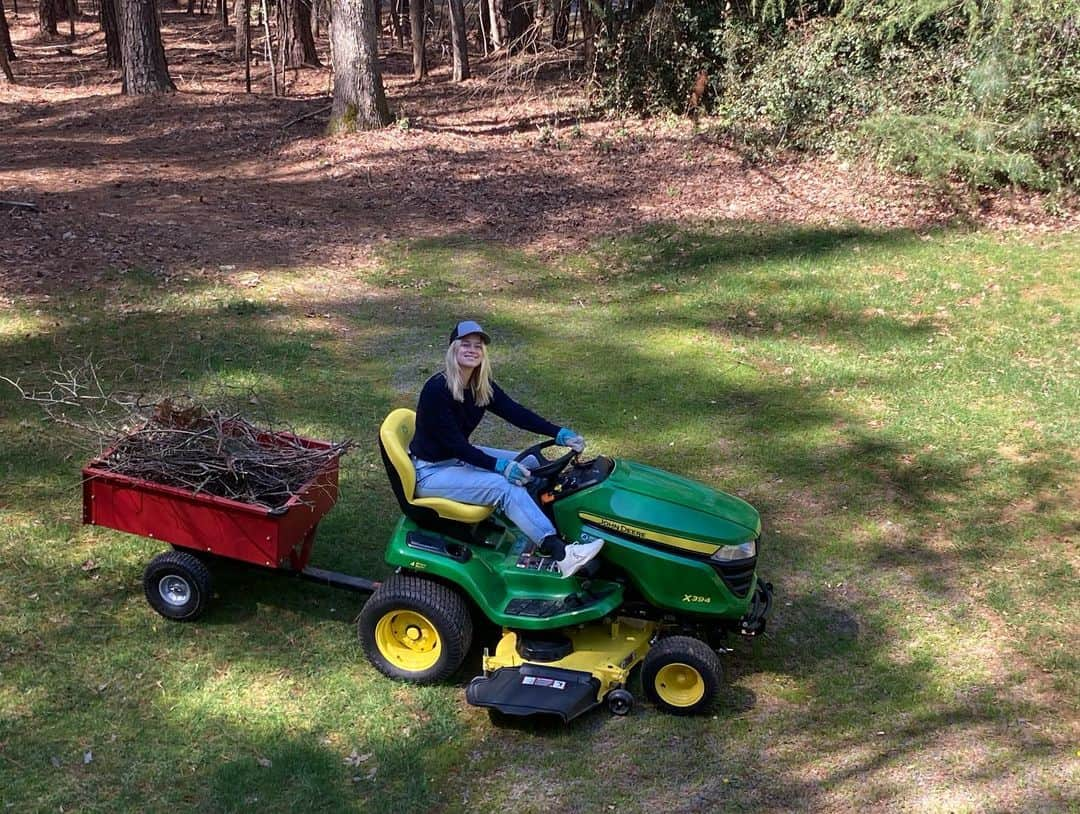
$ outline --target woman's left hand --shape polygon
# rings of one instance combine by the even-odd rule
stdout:
[[[585,439],[569,428],[564,427],[560,429],[555,439],[557,445],[569,447],[579,454],[584,451],[586,444]]]

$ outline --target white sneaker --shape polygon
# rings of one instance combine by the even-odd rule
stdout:
[[[566,578],[571,576],[597,556],[604,544],[604,540],[599,540],[589,543],[573,544],[566,547],[564,558],[556,563],[562,577]]]

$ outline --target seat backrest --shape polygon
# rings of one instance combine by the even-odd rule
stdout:
[[[380,453],[394,494],[404,514],[421,527],[467,541],[472,540],[472,526],[481,522],[491,514],[493,507],[466,504],[439,497],[417,498],[415,494],[416,478],[415,468],[408,450],[415,431],[415,411],[400,407],[390,413],[380,427],[379,436]]]
[[[386,468],[396,495],[400,490],[401,496],[408,504],[414,499],[415,485],[415,468],[409,454],[409,445],[415,432],[415,411],[405,408],[399,408],[392,411],[382,423],[379,433],[380,442],[385,460],[389,464]]]

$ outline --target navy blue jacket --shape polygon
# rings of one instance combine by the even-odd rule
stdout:
[[[476,405],[471,388],[465,387],[464,402],[456,402],[447,385],[445,373],[440,371],[426,382],[418,399],[415,434],[410,444],[410,452],[418,459],[433,462],[456,458],[483,469],[495,471],[496,459],[471,444],[468,440],[487,410],[521,429],[555,438],[560,428],[514,401],[493,381],[493,396],[486,408]]]

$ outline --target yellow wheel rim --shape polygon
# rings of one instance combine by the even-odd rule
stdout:
[[[375,643],[380,653],[391,664],[400,669],[411,672],[421,672],[431,668],[438,662],[442,651],[441,639],[435,626],[422,614],[409,610],[398,610],[385,613],[375,626]]]
[[[699,702],[705,696],[706,686],[703,676],[694,668],[684,663],[671,663],[661,668],[658,672],[655,679],[655,688],[658,695],[665,703],[675,707],[689,707]]]

